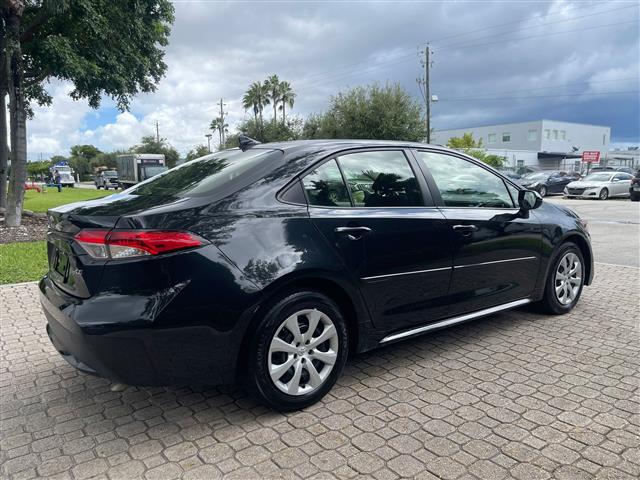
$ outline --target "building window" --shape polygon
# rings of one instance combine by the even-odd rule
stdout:
[[[493,144],[497,142],[496,134],[495,133],[492,133],[488,134],[488,142],[489,144]]]
[[[552,139],[554,140],[558,140],[558,130],[555,130],[555,128],[552,132]]]
[[[527,139],[529,141],[536,141],[538,132],[536,129],[531,129],[533,130],[528,130]]]
[[[562,140],[566,140],[566,131],[564,130],[560,130],[560,139]]]
[[[502,135],[502,142],[510,142],[510,133],[508,132],[504,132]]]
[[[516,162],[518,168],[523,167],[524,167],[524,160],[522,159],[517,159]]]
[[[545,139],[549,139],[550,137],[550,131],[549,129],[545,129],[544,132],[544,137]]]

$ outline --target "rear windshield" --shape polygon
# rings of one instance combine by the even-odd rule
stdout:
[[[137,185],[127,193],[135,195],[166,196],[178,196],[183,197],[205,195],[232,182],[247,173],[254,167],[265,161],[274,150],[268,149],[253,149],[243,152],[238,149],[224,151],[210,155],[188,162]]]

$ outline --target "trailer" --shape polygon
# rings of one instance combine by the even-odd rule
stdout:
[[[127,188],[154,176],[164,172],[168,169],[165,163],[165,158],[163,154],[126,154],[124,155],[118,155],[116,161],[117,161],[118,181],[120,188]]]

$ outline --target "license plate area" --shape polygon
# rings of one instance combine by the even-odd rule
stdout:
[[[66,282],[68,278],[69,266],[69,259],[68,255],[64,252],[57,248],[56,247],[54,260],[53,265],[53,270],[62,277],[63,281]]]

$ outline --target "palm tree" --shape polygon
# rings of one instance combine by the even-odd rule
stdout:
[[[253,82],[243,97],[242,102],[244,110],[252,109],[253,111],[256,124],[261,126],[263,122],[262,114],[264,106],[268,104],[268,92],[265,84],[258,82]],[[260,120],[258,124],[258,119]]]
[[[224,147],[224,134],[228,128],[228,124],[224,123],[221,117],[215,117],[212,121],[209,128],[213,131],[218,131],[219,139],[219,145]]]
[[[283,125],[285,124],[286,116],[285,110],[287,105],[291,108],[293,108],[294,103],[296,95],[288,81],[284,81],[280,83],[280,102],[281,104],[279,108],[282,112],[282,121]]]
[[[274,119],[273,117],[274,124],[277,120],[277,111],[278,105],[281,99],[280,90],[281,83],[279,80],[278,76],[274,74],[270,76],[266,81],[265,79],[264,85],[267,90],[268,94],[267,99],[267,104],[270,103],[273,105]]]

